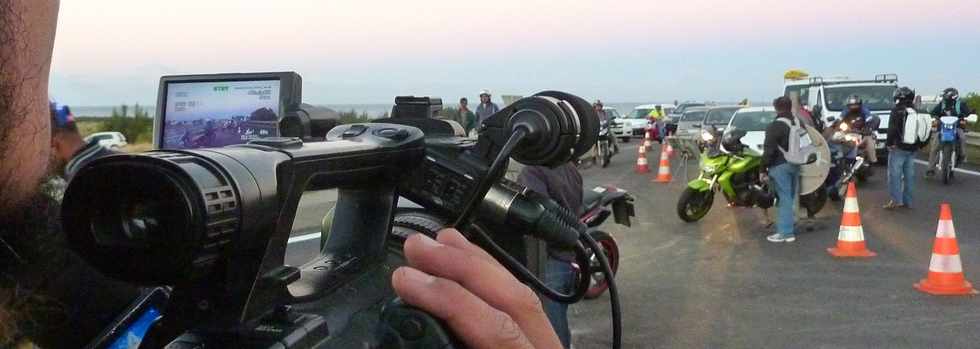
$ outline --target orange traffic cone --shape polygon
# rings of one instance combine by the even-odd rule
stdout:
[[[659,183],[667,183],[672,181],[672,177],[670,171],[670,167],[669,158],[666,151],[666,148],[662,147],[658,172],[657,177],[652,181]]]
[[[843,214],[838,237],[837,246],[826,250],[835,257],[872,257],[877,255],[867,249],[860,217],[855,184],[850,181],[848,188],[844,204]]]
[[[652,150],[652,129],[648,126],[645,133],[644,141],[642,147],[643,149],[644,147],[646,152]]]
[[[962,266],[952,218],[951,210],[948,203],[942,203],[940,216],[927,278],[914,285],[915,288],[923,292],[934,295],[972,295],[977,293],[970,282],[966,281],[962,270]]]
[[[644,146],[640,146],[639,148],[637,162],[635,168],[635,172],[642,174],[649,173],[650,171],[648,164],[646,152],[646,148]]]

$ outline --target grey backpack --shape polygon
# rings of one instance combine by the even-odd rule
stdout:
[[[788,144],[788,149],[779,148],[779,149],[788,163],[798,165],[804,165],[810,163],[815,157],[817,153],[817,147],[813,145],[808,132],[801,120],[796,120],[790,121],[789,119],[780,117],[776,119],[786,125],[790,128]]]

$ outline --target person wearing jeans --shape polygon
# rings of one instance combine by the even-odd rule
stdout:
[[[800,166],[786,163],[769,168],[768,175],[771,183],[778,198],[776,220],[776,232],[780,237],[788,242],[795,240],[795,215],[794,202],[798,197],[800,173]]]
[[[912,200],[912,192],[914,187],[915,175],[915,151],[911,151],[900,149],[896,147],[890,149],[888,160],[888,184],[891,201],[895,207],[909,207]]]
[[[581,175],[576,168],[573,161],[554,168],[550,168],[543,166],[525,166],[521,171],[516,181],[536,193],[542,194],[553,200],[559,205],[579,215],[583,214],[583,181]],[[574,252],[554,247],[548,245],[548,259],[545,269],[545,277],[543,281],[549,288],[566,294],[571,292],[575,283],[575,273],[572,264],[575,258]],[[544,311],[556,332],[564,348],[570,348],[571,340],[567,314],[568,310],[568,304],[560,303],[542,295],[541,300]]]
[[[780,149],[789,149],[790,127],[784,122],[777,120],[785,117],[793,123],[797,122],[791,113],[792,105],[790,99],[786,97],[780,97],[774,100],[773,105],[777,112],[777,118],[765,130],[764,151],[762,158],[762,167],[761,180],[773,184],[777,197],[776,232],[766,238],[771,242],[795,242],[795,212],[794,205],[798,195],[799,186],[800,166],[787,162]]]
[[[889,190],[891,200],[882,207],[886,209],[907,208],[911,205],[915,174],[914,167],[915,153],[927,143],[914,137],[905,137],[906,120],[910,117],[910,113],[916,113],[912,108],[915,95],[915,92],[907,87],[901,87],[894,92],[895,106],[891,112],[887,139],[886,144],[889,150],[888,168]]]

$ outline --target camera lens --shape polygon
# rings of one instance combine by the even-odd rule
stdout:
[[[124,155],[100,159],[84,169],[72,180],[66,193],[62,208],[63,227],[72,247],[91,264],[111,277],[137,283],[153,285],[171,285],[181,280],[193,279],[208,273],[235,232],[238,225],[237,197],[220,170],[210,162],[198,157],[160,153],[149,155]]]

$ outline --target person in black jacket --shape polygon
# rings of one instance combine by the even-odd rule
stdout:
[[[938,126],[938,119],[943,116],[953,116],[958,117],[960,122],[957,131],[959,141],[956,145],[956,150],[957,154],[964,154],[962,147],[964,140],[964,135],[966,122],[965,119],[972,113],[969,107],[964,101],[959,98],[959,94],[957,89],[951,87],[944,90],[941,103],[937,104],[929,113],[935,119],[933,124]],[[926,175],[931,177],[935,174],[935,170],[938,159],[938,153],[941,148],[937,136],[938,128],[933,129],[934,136],[930,138],[929,147],[929,166]],[[957,163],[953,166],[957,166],[963,161],[963,156],[958,156]]]
[[[895,104],[890,114],[886,145],[889,150],[888,168],[889,188],[891,200],[883,206],[886,210],[902,207],[907,208],[911,205],[915,174],[915,153],[924,146],[926,142],[905,143],[903,139],[906,120],[909,116],[909,112],[914,104],[915,92],[907,87],[901,87],[894,92]]]
[[[795,221],[794,204],[798,195],[801,169],[799,165],[788,163],[785,159],[780,149],[789,149],[790,126],[778,119],[782,118],[787,119],[792,123],[800,122],[792,116],[792,104],[790,99],[786,97],[780,97],[774,100],[773,105],[777,112],[777,118],[765,130],[764,150],[761,167],[763,181],[772,183],[778,198],[778,203],[776,219],[776,232],[766,238],[771,242],[795,242]]]
[[[583,214],[583,179],[572,161],[563,165],[553,168],[541,166],[525,166],[521,171],[517,182],[525,186],[530,190],[546,196],[578,215]],[[575,273],[572,263],[574,256],[571,252],[549,248],[544,283],[551,288],[563,292],[570,292],[574,286]],[[542,306],[559,338],[564,348],[569,348],[571,344],[571,335],[567,315],[568,304],[561,303],[542,296]]]

